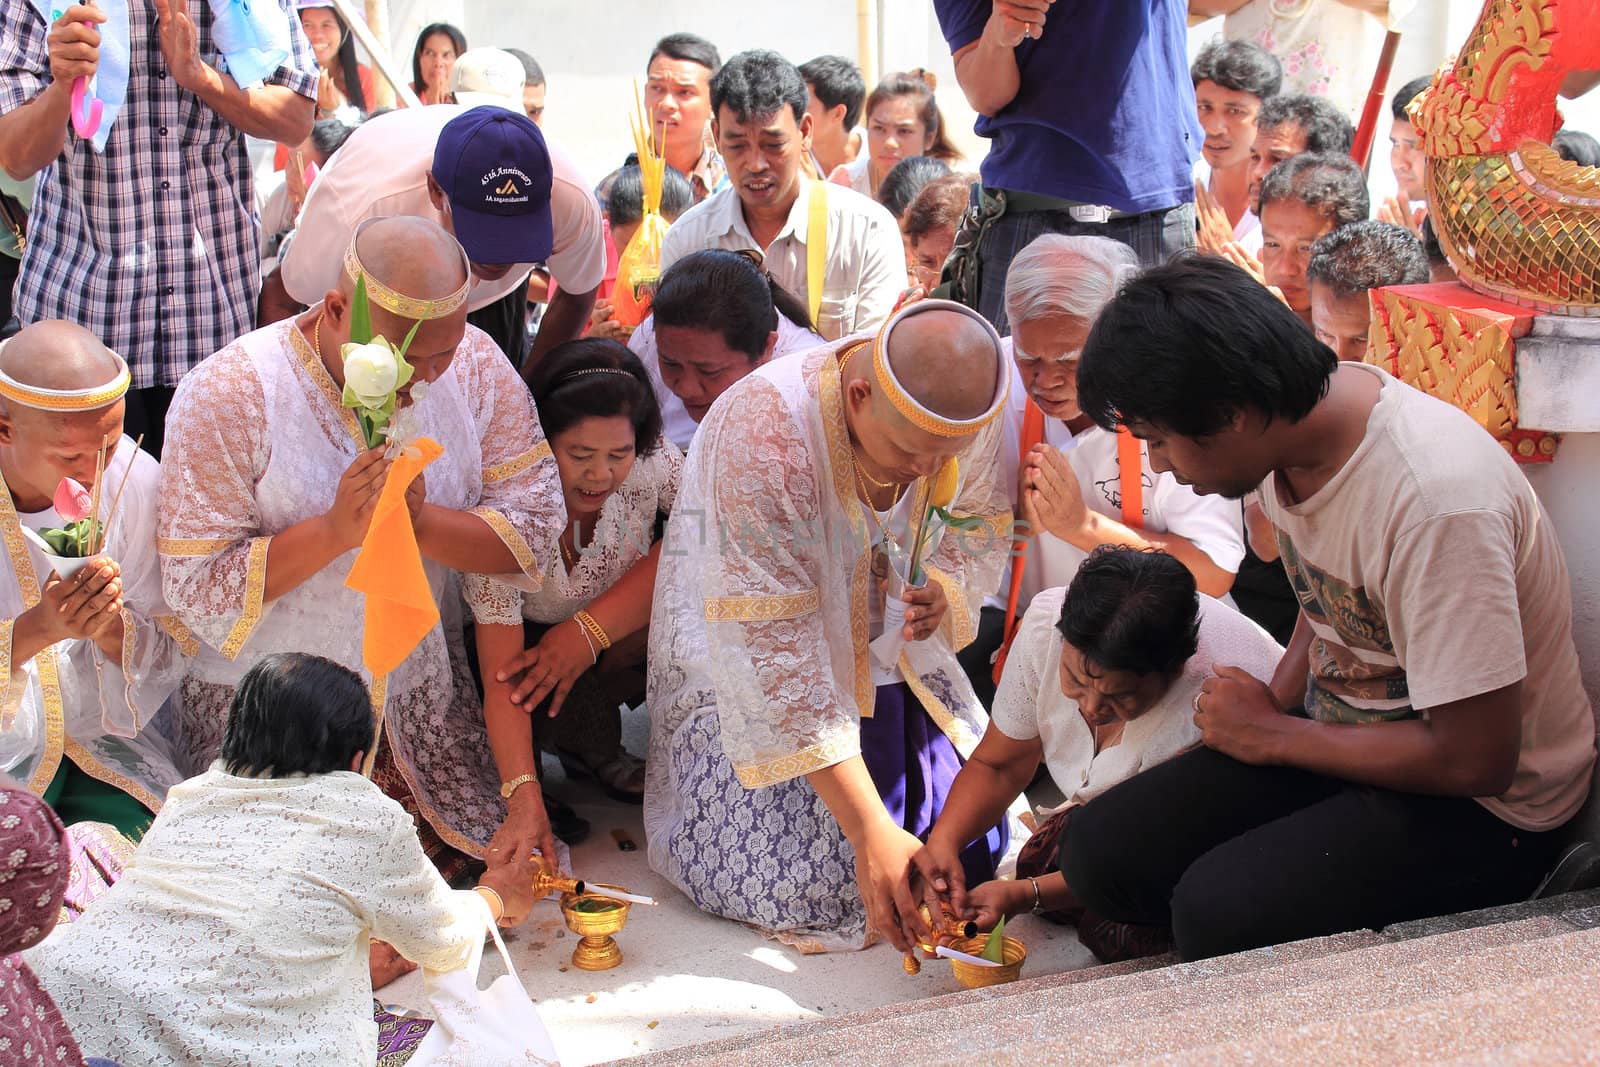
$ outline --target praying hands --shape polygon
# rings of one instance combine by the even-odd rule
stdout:
[[[1047,532],[1068,543],[1087,548],[1093,544],[1083,544],[1090,534],[1094,517],[1084,500],[1080,481],[1062,453],[1048,444],[1039,443],[1028,453],[1021,475],[1021,501],[1024,519],[1033,531]]]

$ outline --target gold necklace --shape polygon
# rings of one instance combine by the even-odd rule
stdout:
[[[854,444],[852,442],[851,451],[852,465],[859,477],[867,481],[880,490],[891,488],[902,489],[905,483],[890,481],[881,481],[867,474],[859,462]]]
[[[323,358],[320,347],[320,326],[323,320],[325,313],[320,313],[314,325],[314,336],[313,340],[314,350],[320,362]]]

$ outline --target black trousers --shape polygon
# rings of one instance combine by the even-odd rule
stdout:
[[[20,261],[10,256],[0,253],[0,325],[7,324],[13,314],[14,292],[20,269]]]
[[[124,425],[124,433],[137,441],[143,435],[143,450],[160,459],[164,437],[164,426],[167,413],[175,392],[175,387],[156,386],[144,388],[131,389],[127,392]]]
[[[531,345],[527,327],[529,311],[527,300],[528,279],[524,277],[523,282],[500,300],[469,313],[468,322],[488,334],[516,368],[520,370]]]
[[[1003,609],[986,606],[981,609],[979,622],[973,642],[956,654],[958,662],[969,679],[981,705],[987,710],[992,707],[997,687],[992,675],[992,659],[1003,641],[1005,614]]]
[[[1076,811],[1063,832],[1060,865],[1068,883],[1087,908],[1119,922],[1171,927],[1178,951],[1185,959],[1199,959],[1267,945],[1515,902],[1530,895],[1557,858],[1562,841],[1558,832],[1530,833],[1505,823],[1471,799],[1421,796],[1362,786],[1289,768],[1250,766],[1201,747],[1128,779]]]

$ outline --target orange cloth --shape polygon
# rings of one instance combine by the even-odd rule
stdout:
[[[388,674],[402,663],[441,618],[425,572],[404,495],[415,478],[444,451],[441,445],[428,438],[421,438],[392,461],[391,469],[375,509],[363,544],[345,584],[366,596],[363,661],[375,679]]]

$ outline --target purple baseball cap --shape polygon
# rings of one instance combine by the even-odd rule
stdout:
[[[553,226],[550,202],[553,172],[550,156],[539,127],[522,113],[495,106],[478,106],[445,124],[437,140],[431,173],[449,199],[454,233],[473,263],[491,265],[540,262],[549,258],[553,247]]]

